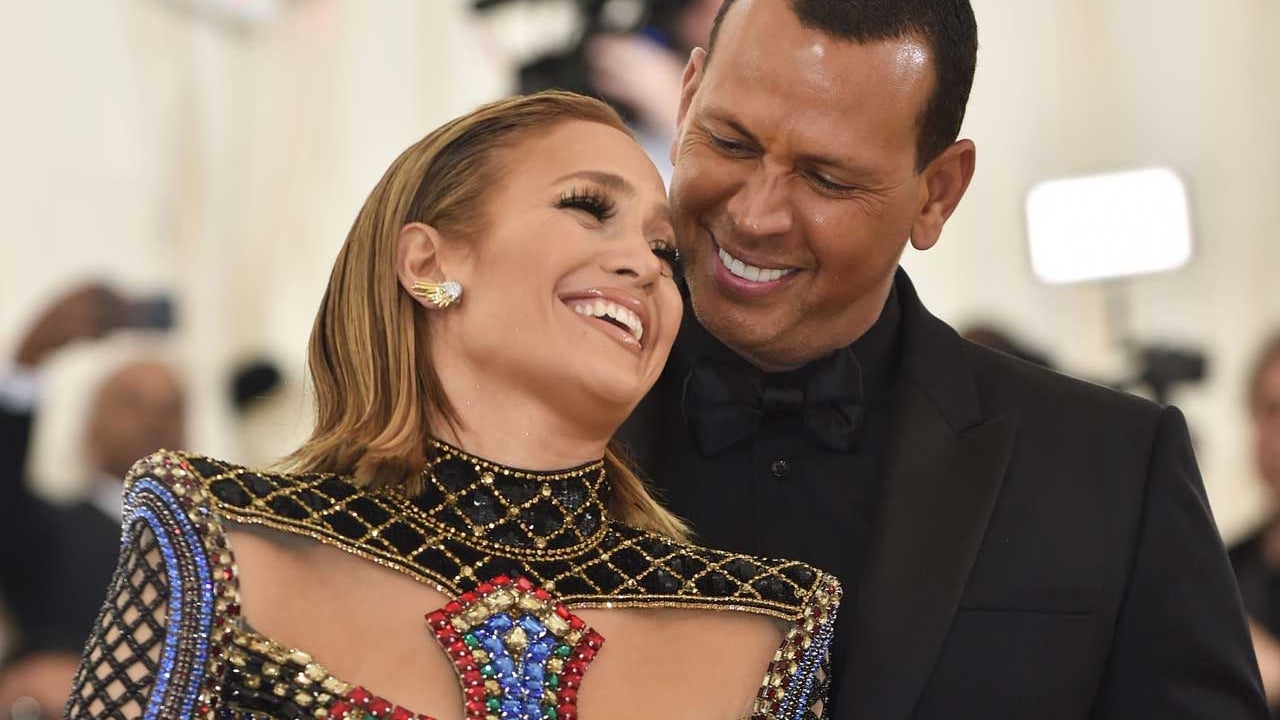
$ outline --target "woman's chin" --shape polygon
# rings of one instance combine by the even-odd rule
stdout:
[[[602,407],[617,407],[623,415],[619,422],[642,400],[652,386],[652,380],[635,369],[618,367],[608,368],[593,367],[579,375],[574,383],[595,403]]]

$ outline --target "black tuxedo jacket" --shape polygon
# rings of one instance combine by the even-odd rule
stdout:
[[[896,280],[902,311],[901,347],[891,429],[884,449],[878,498],[860,580],[842,604],[848,662],[836,670],[832,715],[839,720],[926,720],[1028,718],[1039,720],[1266,719],[1265,701],[1235,582],[1210,511],[1182,415],[1176,410],[1056,374],[965,341],[925,309],[904,272]],[[629,421],[621,436],[642,464],[662,451],[663,433],[688,432],[688,427],[654,427],[656,391]],[[659,488],[682,481],[678,476],[651,478]],[[814,544],[841,540],[814,537]]]
[[[24,480],[33,415],[0,410],[0,595],[11,612],[20,634],[15,654],[39,651],[64,651],[79,654],[97,616],[118,557],[120,538],[120,524],[87,502],[55,507],[27,491]]]

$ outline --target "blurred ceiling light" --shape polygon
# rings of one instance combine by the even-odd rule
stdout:
[[[1033,187],[1027,196],[1026,209],[1033,272],[1043,281],[1054,285],[1171,271],[1186,264],[1192,255],[1192,239],[1186,187],[1179,176],[1170,168],[1156,168],[1042,182]]]

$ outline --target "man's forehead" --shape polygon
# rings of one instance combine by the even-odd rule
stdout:
[[[914,94],[920,85],[929,85],[932,77],[932,55],[928,43],[921,38],[911,35],[860,42],[834,36],[821,29],[804,25],[786,0],[737,0],[725,17],[706,69],[709,76],[722,72],[766,81],[772,76],[779,78],[785,75],[787,84],[802,83],[817,91],[837,94],[848,91],[851,79],[859,85],[878,84],[884,92]]]

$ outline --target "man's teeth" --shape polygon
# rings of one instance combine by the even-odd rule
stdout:
[[[643,325],[638,315],[625,307],[609,301],[597,299],[593,302],[578,303],[573,305],[574,311],[585,316],[601,318],[609,318],[625,326],[638,343],[642,339],[644,332]]]
[[[749,265],[727,253],[723,248],[719,248],[718,253],[721,260],[730,273],[738,277],[749,281],[762,283],[775,281],[792,272],[792,270],[782,269],[767,269]]]

